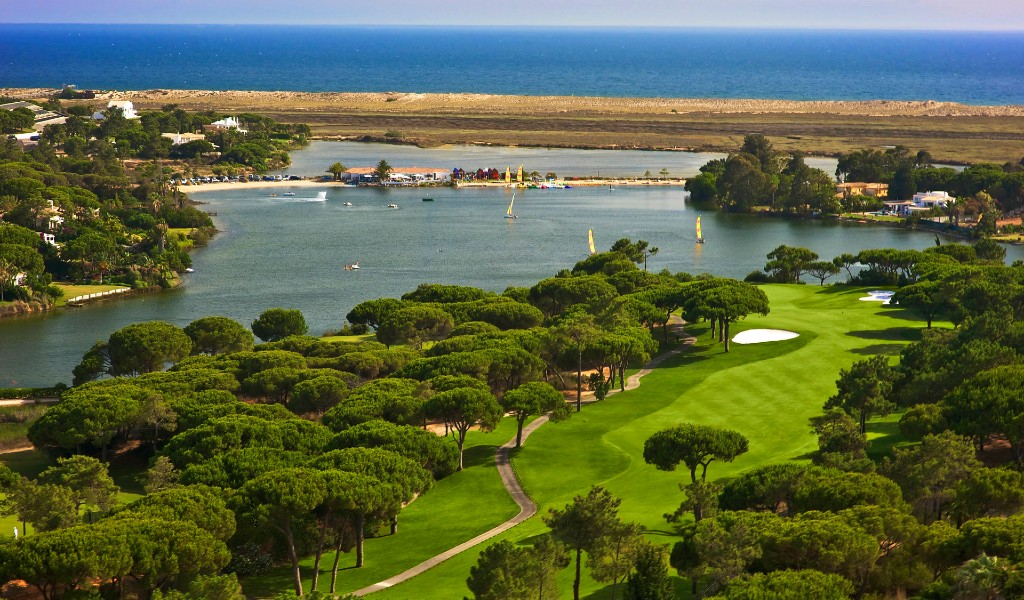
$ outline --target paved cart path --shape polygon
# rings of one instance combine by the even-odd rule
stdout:
[[[521,486],[510,463],[510,452],[515,446],[515,436],[498,449],[496,455],[496,464],[505,488],[519,507],[519,513],[510,519],[483,533],[440,554],[436,555],[405,571],[387,579],[355,591],[355,595],[362,596],[386,589],[412,578],[456,555],[500,534],[534,516],[538,510],[536,505]],[[632,390],[639,387],[641,379],[652,371],[665,360],[680,353],[691,346],[697,339],[686,335],[681,346],[654,358],[645,364],[641,370],[627,379],[625,390]],[[524,428],[522,440],[524,444],[531,433],[549,421],[548,416],[540,416]],[[669,326],[672,333],[682,333],[683,322],[675,316]],[[619,389],[608,391],[608,396],[618,393]]]

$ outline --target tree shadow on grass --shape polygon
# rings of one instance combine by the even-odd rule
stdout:
[[[138,452],[132,452],[117,457],[110,462],[110,475],[123,492],[139,494],[145,494],[144,485],[148,467],[148,457]]]
[[[581,595],[581,598],[588,600],[609,600],[612,596],[612,585],[609,584],[602,588],[585,595]],[[625,582],[620,582],[616,588],[616,598],[622,599],[623,595],[623,591],[625,586]]]
[[[643,534],[658,537],[666,537],[677,538],[680,536],[680,532],[678,529],[674,530],[662,529],[645,529]]]
[[[915,327],[894,327],[882,329],[850,331],[845,335],[862,339],[901,341],[919,341],[921,338],[921,328]]]
[[[479,445],[465,449],[463,456],[463,461],[464,469],[479,466],[494,465],[494,456],[499,446],[493,445]]]
[[[898,422],[892,421],[876,421],[867,423],[868,434],[882,434],[871,437],[867,452],[869,458],[876,461],[891,455],[893,448],[906,444],[908,441],[899,430],[899,426]]]
[[[888,355],[897,355],[907,345],[903,344],[894,343],[892,344],[875,344],[861,348],[853,349],[849,351],[852,353],[861,355],[872,356],[881,354]]]

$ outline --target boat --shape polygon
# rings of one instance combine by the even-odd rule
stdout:
[[[393,203],[389,203],[386,207],[386,208],[391,209],[397,209],[399,208],[398,205]]]
[[[423,200],[421,201],[428,202],[432,202],[435,200],[431,197],[425,197],[421,199]]]
[[[348,271],[353,270],[359,270],[360,268],[358,261],[350,264],[346,264],[344,268]]]
[[[342,204],[344,206],[352,206],[354,205],[350,202],[347,202],[347,201]]]
[[[295,196],[295,193],[293,192],[286,192],[281,194],[281,195],[287,197],[291,197]]]
[[[515,197],[515,192],[513,195],[504,217],[504,218],[509,219],[516,219],[519,217],[513,212],[513,208]]]
[[[186,273],[194,273],[194,269],[190,267],[188,267],[183,271]]]
[[[588,230],[588,237],[589,253],[592,255],[596,253],[595,245],[593,236],[593,232],[592,228]]]
[[[696,222],[696,242],[699,244],[703,244],[705,241],[702,235],[701,220],[700,216],[698,216]]]

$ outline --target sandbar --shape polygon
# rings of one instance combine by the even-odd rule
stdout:
[[[111,100],[131,100],[139,110],[152,110],[173,103],[187,110],[211,110],[222,113],[253,112],[269,116],[280,122],[309,124],[313,139],[366,141],[411,144],[425,147],[456,144],[608,149],[672,150],[727,152],[738,150],[745,134],[758,133],[768,136],[778,150],[832,156],[858,149],[906,146],[913,151],[928,150],[936,162],[957,163],[1018,161],[1024,141],[1024,105],[980,106],[930,100],[814,101],[751,99],[622,98],[395,92],[368,93],[236,91],[156,89],[100,92],[95,99],[67,103],[99,106]],[[40,88],[0,90],[0,95],[31,99],[47,97],[57,90]]]

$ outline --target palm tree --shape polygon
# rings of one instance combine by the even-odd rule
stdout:
[[[989,557],[983,552],[979,557],[966,562],[959,570],[959,576],[958,591],[954,598],[977,600],[995,600],[1003,597],[1001,591],[1007,580],[1011,566],[1006,560],[995,557]]]
[[[392,166],[385,160],[381,160],[378,164],[374,171],[374,174],[382,184],[389,179],[392,172]]]
[[[347,169],[343,163],[339,162],[335,162],[328,168],[327,172],[331,173],[334,177],[334,181],[340,181],[342,173],[344,173]]]

